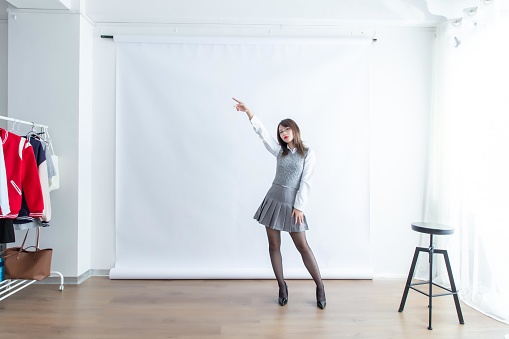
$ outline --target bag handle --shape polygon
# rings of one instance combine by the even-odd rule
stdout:
[[[26,250],[25,245],[29,231],[31,230],[29,229],[28,228],[24,238],[24,239],[20,247],[19,246],[18,254],[20,254],[25,248]],[[36,246],[30,246],[26,248],[30,248],[34,247],[37,251],[41,250],[39,248],[40,230],[38,226],[37,229],[37,235]],[[2,251],[0,252],[5,252],[6,249]],[[5,258],[4,255],[3,258]]]
[[[19,257],[23,251],[29,248],[35,248],[35,253],[39,252],[40,250],[39,245],[40,233],[40,229],[41,228],[37,227],[37,235],[36,246],[29,246],[25,248],[25,245],[29,231],[31,229],[27,229],[23,242],[17,253],[12,253],[6,256],[5,257],[5,253],[7,249],[0,251],[0,257],[4,259],[15,255],[19,258]]]
[[[20,247],[19,248],[18,255],[23,251],[28,234],[29,230],[28,228],[27,231],[25,235],[24,239]],[[13,255],[15,254],[10,254],[12,255],[6,256],[8,257]],[[3,253],[5,251],[4,249]],[[5,256],[4,258],[6,258]]]
[[[20,253],[25,246],[25,244],[29,231],[29,229],[27,229],[25,236],[20,248]]]

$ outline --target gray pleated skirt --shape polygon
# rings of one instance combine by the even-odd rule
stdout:
[[[254,216],[257,221],[269,228],[281,231],[292,232],[300,232],[308,230],[307,222],[305,215],[303,223],[295,224],[295,219],[292,217],[293,205],[295,201],[297,190],[289,187],[273,184],[267,193],[263,201]]]

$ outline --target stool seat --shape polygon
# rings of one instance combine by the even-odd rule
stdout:
[[[446,235],[453,234],[454,232],[454,228],[447,225],[435,223],[427,222],[413,222],[411,225],[412,230],[422,233],[431,234],[442,235]]]

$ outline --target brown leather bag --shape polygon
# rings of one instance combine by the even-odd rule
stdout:
[[[28,229],[21,247],[6,248],[4,258],[5,279],[19,279],[42,280],[49,276],[51,271],[52,249],[39,249],[39,237],[40,235],[39,228],[37,228],[37,245],[24,248],[28,233]],[[30,248],[35,248],[32,250],[27,250]]]

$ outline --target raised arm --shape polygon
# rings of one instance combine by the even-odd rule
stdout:
[[[250,120],[254,130],[259,136],[262,140],[266,148],[269,152],[275,156],[277,156],[281,148],[278,142],[273,138],[265,127],[262,123],[246,105],[242,102],[234,98],[231,98],[238,103],[234,106],[237,111],[241,111],[246,113]]]
[[[250,121],[252,119],[254,115],[248,107],[242,102],[234,98],[232,98],[233,100],[237,102],[237,104],[233,107],[235,107],[237,111],[241,111],[246,113]]]

